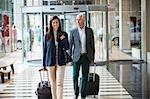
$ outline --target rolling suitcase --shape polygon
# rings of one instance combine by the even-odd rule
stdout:
[[[86,90],[86,94],[89,95],[94,95],[94,98],[96,94],[97,96],[99,92],[99,85],[100,79],[99,75],[95,73],[96,65],[95,63],[94,66],[94,72],[93,73],[89,73],[88,76],[88,81]]]
[[[39,70],[40,73],[40,79],[41,79],[41,82],[38,83],[38,86],[37,89],[35,93],[36,93],[36,95],[38,96],[38,99],[52,99],[52,93],[51,93],[50,81],[49,81],[48,70],[46,68],[43,68]],[[44,72],[46,72],[47,73],[47,78],[48,78],[48,80],[47,81],[42,80],[44,79]],[[43,77],[42,77],[42,73],[41,72],[43,72]],[[43,79],[42,79],[43,78]]]

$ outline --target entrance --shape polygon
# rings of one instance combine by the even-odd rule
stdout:
[[[49,22],[52,16],[58,16],[61,20],[62,29],[68,33],[68,38],[70,35],[70,30],[75,27],[76,27],[76,16],[80,13],[84,13],[85,15],[85,24],[93,29],[94,34],[95,38],[95,42],[96,52],[95,57],[96,61],[102,61],[100,60],[106,61],[107,57],[109,53],[107,53],[105,49],[108,49],[109,48],[101,49],[105,43],[107,39],[106,38],[108,37],[103,37],[106,33],[107,23],[106,25],[106,20],[105,15],[106,17],[105,11],[106,13],[104,6],[92,6],[86,5],[62,6],[57,6],[59,5],[52,7],[45,6],[47,7],[41,7],[43,8],[38,7],[38,11],[33,9],[32,7],[24,8],[22,9],[23,19],[24,23],[22,29],[23,27],[23,61],[25,61],[33,63],[40,63],[41,65],[42,59],[42,53],[43,55],[42,46],[43,36],[45,35],[47,31],[49,26]],[[104,42],[102,42],[102,38]],[[59,10],[62,9],[61,11]]]

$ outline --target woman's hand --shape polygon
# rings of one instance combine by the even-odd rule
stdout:
[[[60,38],[62,40],[66,37],[63,35],[61,35]]]

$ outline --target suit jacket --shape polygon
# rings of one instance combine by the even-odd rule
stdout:
[[[77,62],[79,59],[81,55],[81,42],[78,29],[77,26],[75,29],[71,30],[70,35],[70,48],[69,46],[70,50],[70,54],[73,58],[73,62]],[[94,34],[91,28],[89,28],[85,26],[86,43],[86,48],[87,56],[89,60],[90,61],[94,60],[95,52],[94,36]]]
[[[44,37],[43,44],[43,60],[42,65],[45,66],[52,66],[56,65],[56,56],[55,58],[56,54],[56,50],[55,41],[53,39],[49,40],[46,38],[46,34]],[[59,66],[64,65],[66,64],[65,51],[69,49],[69,44],[68,37],[67,33],[63,32],[61,32],[60,37],[62,34],[66,36],[65,37],[63,40],[58,40],[58,64]]]

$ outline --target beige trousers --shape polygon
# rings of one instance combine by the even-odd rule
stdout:
[[[65,70],[65,66],[52,66],[49,68],[50,74],[50,81],[51,85],[52,97],[54,99],[63,99],[63,86],[64,76]]]

